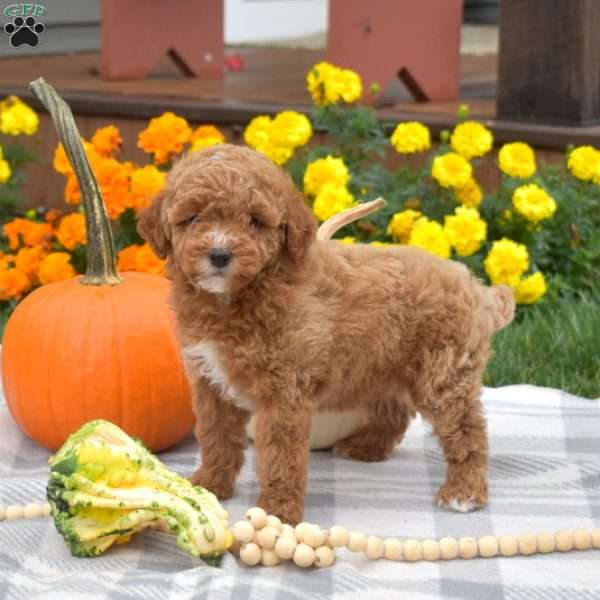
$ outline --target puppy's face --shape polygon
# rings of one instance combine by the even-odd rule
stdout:
[[[234,293],[246,286],[262,272],[285,256],[297,263],[314,237],[315,222],[289,178],[266,158],[245,148],[223,145],[190,155],[176,164],[169,175],[166,189],[140,217],[138,227],[141,234],[161,256],[167,255],[193,286],[215,294]]]

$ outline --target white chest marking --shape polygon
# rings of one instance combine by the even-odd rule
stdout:
[[[183,356],[188,368],[208,380],[213,387],[216,388],[223,398],[231,402],[242,409],[251,410],[251,406],[250,402],[243,398],[235,387],[230,384],[228,376],[221,362],[214,346],[211,342],[201,342],[194,345],[190,345],[183,348]]]

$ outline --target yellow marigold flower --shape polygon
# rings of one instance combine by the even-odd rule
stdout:
[[[514,191],[512,200],[515,208],[518,212],[531,222],[536,223],[542,220],[552,217],[557,207],[555,200],[542,188],[536,184],[527,184],[519,187]]]
[[[0,103],[0,134],[15,136],[23,134],[27,135],[31,135],[35,134],[39,126],[39,119],[36,113],[30,107],[15,96],[10,96]]]
[[[334,240],[340,243],[348,245],[352,244],[356,244],[357,242],[356,238],[353,236],[345,236],[345,237],[338,239]]]
[[[318,159],[308,165],[305,172],[303,180],[304,190],[308,195],[316,196],[324,186],[331,185],[344,188],[350,180],[350,173],[342,158],[337,158],[329,155],[325,157]]]
[[[119,150],[122,143],[122,138],[119,130],[115,125],[110,125],[98,129],[92,137],[91,143],[94,148],[100,155],[109,157],[115,155]]]
[[[307,88],[315,104],[320,105],[325,105],[337,103],[342,101],[348,103],[354,102],[360,99],[362,95],[362,82],[360,76],[354,71],[347,69],[342,69],[327,62],[321,62],[313,66],[307,75]]]
[[[383,242],[379,241],[376,240],[369,243],[370,246],[379,247],[387,247],[394,246],[395,244],[387,242]]]
[[[160,275],[164,274],[165,260],[161,260],[153,251],[147,243],[140,245],[130,245],[119,252],[118,257],[118,269],[123,272],[128,271],[133,271]]]
[[[547,287],[544,275],[540,272],[533,273],[534,274],[520,280],[516,285],[514,289],[515,293],[515,299],[518,304],[533,304],[546,294]]]
[[[501,170],[506,174],[514,178],[527,178],[532,176],[536,170],[536,163],[534,151],[528,144],[521,142],[507,143],[499,150],[499,165]]]
[[[181,153],[185,144],[189,142],[192,136],[192,132],[187,122],[184,118],[176,116],[173,112],[165,112],[159,117],[151,119],[148,127],[138,134],[138,147],[144,151],[154,155],[154,159],[157,164],[162,164],[166,163],[174,156]]]
[[[407,243],[415,223],[423,214],[419,211],[407,209],[393,215],[388,225],[387,232],[390,235],[397,241],[403,243]]]
[[[313,212],[319,220],[324,221],[338,213],[355,206],[358,204],[352,195],[345,186],[336,185],[334,183],[323,186],[317,195],[313,204]]]
[[[525,245],[517,243],[507,238],[503,238],[500,240],[493,242],[492,247],[488,255],[484,261],[484,268],[492,284],[505,284],[514,287],[518,282],[521,276],[527,269],[529,265],[529,257],[527,249]]]
[[[576,148],[570,152],[567,163],[569,169],[574,176],[584,181],[590,181],[594,180],[600,184],[600,152],[594,148],[589,146],[581,146]]]
[[[306,144],[312,136],[313,132],[310,120],[303,114],[293,111],[282,111],[276,115],[271,124],[271,136],[273,144],[277,146],[286,146],[294,149]]]
[[[485,241],[487,236],[487,223],[481,218],[477,209],[465,207],[457,207],[453,215],[445,216],[444,232],[449,242],[459,256],[470,256],[479,250]]]
[[[493,137],[491,132],[483,125],[475,121],[466,121],[456,126],[451,136],[450,143],[453,150],[468,160],[477,157],[481,157],[491,150],[493,143]]]
[[[451,250],[450,245],[445,235],[442,225],[425,217],[421,217],[415,224],[410,235],[408,243],[410,245],[418,247],[442,258],[449,258]]]
[[[149,204],[154,196],[163,190],[166,180],[166,174],[153,165],[148,165],[141,168],[135,169],[131,175],[131,207],[137,209],[143,208]]]
[[[6,183],[11,177],[12,171],[9,162],[1,158],[0,159],[0,184]]]
[[[71,254],[64,252],[54,252],[47,255],[40,263],[38,271],[38,276],[39,280],[42,285],[73,278],[77,274],[71,262]]]
[[[82,245],[86,243],[86,237],[85,218],[83,214],[79,213],[73,213],[63,217],[56,231],[56,238],[61,245],[67,249],[72,250],[78,245]]]
[[[286,145],[276,144],[273,139],[273,120],[267,116],[257,116],[249,123],[244,132],[244,140],[248,146],[265,155],[271,160],[279,165],[285,164],[293,155],[294,148]]]
[[[35,246],[30,248],[23,248],[19,250],[14,259],[15,267],[27,276],[32,283],[37,283],[38,270],[42,260],[47,254],[46,249],[42,246]]]
[[[207,147],[224,143],[225,137],[221,131],[216,127],[212,125],[201,125],[194,130],[191,137],[191,144],[190,151],[197,151]]]
[[[397,125],[390,139],[391,143],[400,154],[410,154],[429,150],[431,146],[431,138],[429,129],[424,125],[418,122],[405,122]]]
[[[458,189],[455,189],[455,196],[458,202],[460,202],[463,206],[477,208],[481,203],[483,196],[481,188],[477,181],[473,178],[471,178],[466,185]]]
[[[14,299],[21,297],[24,293],[30,289],[31,283],[27,275],[17,268],[10,268],[0,272],[0,301]]]
[[[465,187],[472,177],[472,166],[467,160],[458,154],[451,152],[438,156],[434,159],[432,167],[432,176],[441,187],[459,189]]]

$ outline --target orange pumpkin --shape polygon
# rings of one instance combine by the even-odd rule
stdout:
[[[184,373],[176,338],[174,316],[168,304],[169,282],[164,278],[150,274],[126,273],[121,277],[116,270],[115,250],[111,231],[100,192],[80,142],[79,134],[67,105],[42,79],[32,83],[32,89],[49,110],[79,180],[85,209],[88,244],[88,262],[85,276],[40,287],[20,303],[7,323],[2,348],[2,376],[7,404],[16,422],[30,437],[51,450],[59,448],[70,434],[87,421],[99,418],[111,421],[133,436],[139,437],[152,451],[159,451],[173,445],[191,430],[193,423],[189,386]]]

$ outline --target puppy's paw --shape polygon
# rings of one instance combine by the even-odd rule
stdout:
[[[257,505],[265,510],[268,515],[275,515],[283,522],[294,526],[302,521],[304,505],[302,501],[285,500],[261,494],[257,501]]]
[[[480,509],[486,504],[487,498],[487,490],[484,485],[483,488],[475,491],[446,482],[440,489],[437,494],[436,498],[438,506],[451,510],[465,513]]]
[[[217,496],[218,500],[225,500],[231,498],[234,492],[234,482],[223,476],[207,470],[206,470],[201,467],[195,471],[189,479],[192,484],[200,486],[210,491]]]

